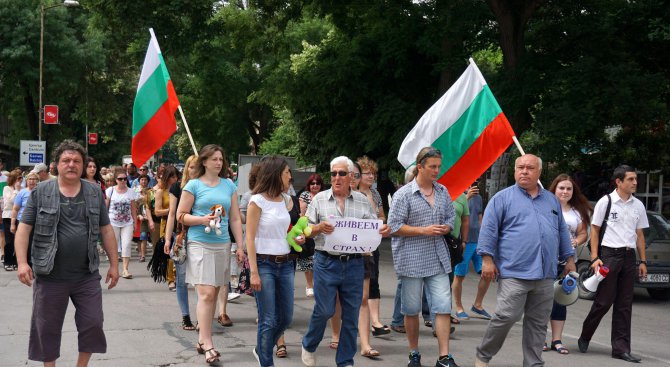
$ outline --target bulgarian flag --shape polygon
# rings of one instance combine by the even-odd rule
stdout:
[[[149,29],[151,37],[142,69],[133,108],[132,144],[131,151],[133,163],[138,167],[145,163],[157,150],[161,148],[177,129],[176,120],[174,115],[179,106],[179,102],[157,41],[153,29]]]
[[[438,182],[446,186],[454,200],[491,166],[496,159],[510,146],[515,135],[509,122],[498,104],[474,60],[470,59],[470,64],[462,75],[436,103],[425,113],[403,141],[398,154],[398,160],[406,169],[415,163],[416,155],[423,147],[430,146],[440,150],[443,156]]]

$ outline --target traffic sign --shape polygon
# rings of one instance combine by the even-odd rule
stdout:
[[[45,105],[44,108],[44,123],[47,124],[58,124],[58,106],[56,105]]]
[[[42,141],[20,140],[20,166],[33,166],[40,163],[45,163],[46,159],[46,141]]]
[[[94,145],[98,144],[98,134],[96,133],[89,133],[89,145]]]

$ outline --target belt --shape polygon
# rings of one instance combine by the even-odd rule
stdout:
[[[267,260],[271,262],[278,263],[284,263],[290,261],[291,261],[297,258],[297,255],[292,254],[282,255],[275,255],[257,254],[256,256],[257,260]]]
[[[325,251],[319,250],[315,252],[317,252],[327,257],[332,259],[337,260],[344,262],[355,259],[361,258],[362,254],[358,253],[352,254],[348,254],[334,255],[327,252]]]
[[[625,247],[615,248],[607,246],[603,246],[603,249],[606,249],[611,252],[616,253],[623,253],[631,251],[633,251],[636,249],[629,247]]]

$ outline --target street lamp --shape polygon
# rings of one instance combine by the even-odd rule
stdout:
[[[47,6],[40,4],[40,53],[39,76],[39,104],[38,109],[39,113],[38,128],[38,140],[41,141],[42,128],[43,118],[42,91],[43,93],[43,68],[44,26],[44,17],[46,10],[61,6],[70,7],[76,7],[80,5],[78,1],[74,0],[64,0],[63,3]]]

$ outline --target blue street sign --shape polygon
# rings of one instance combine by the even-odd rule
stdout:
[[[40,153],[29,153],[29,163],[43,163],[44,161],[44,155]]]

